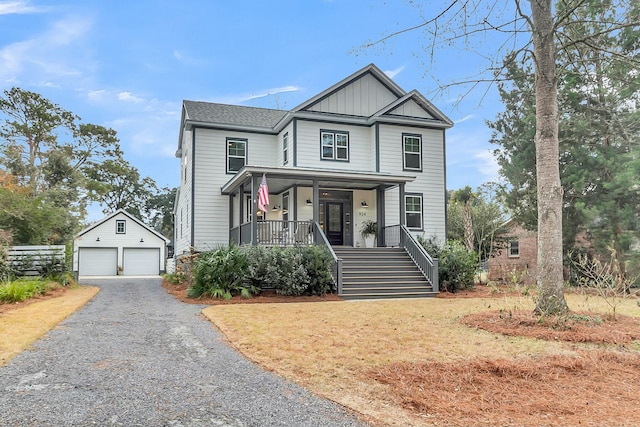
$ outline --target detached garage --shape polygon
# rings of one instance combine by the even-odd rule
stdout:
[[[166,247],[169,240],[122,209],[112,214],[86,228],[77,235],[74,240],[73,269],[80,276],[157,275],[165,271]]]

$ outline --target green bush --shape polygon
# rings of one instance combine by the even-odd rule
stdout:
[[[257,288],[245,284],[244,276],[247,270],[247,260],[245,254],[236,246],[224,246],[212,251],[200,253],[194,267],[194,284],[187,291],[188,296],[197,298],[206,294],[212,297],[228,299],[235,295],[240,295],[244,297],[250,297],[259,291]]]
[[[47,292],[48,288],[47,284],[44,280],[36,279],[20,279],[9,282],[9,280],[0,285],[0,301],[9,303],[20,302],[31,298],[37,295],[41,295]]]
[[[302,295],[306,293],[310,283],[310,279],[303,262],[302,249],[295,247],[288,247],[279,250],[271,249],[276,251],[276,262],[280,275],[279,280],[273,284],[277,294],[295,296]]]
[[[439,280],[442,290],[453,293],[459,290],[469,288],[473,286],[475,273],[478,267],[476,254],[472,251],[468,251],[462,243],[452,240],[441,246],[435,238],[425,239],[419,236],[418,240],[428,253],[439,260],[438,265]]]
[[[306,292],[313,295],[324,295],[332,290],[333,284],[333,280],[330,271],[331,256],[327,249],[316,246],[310,246],[304,248],[302,253],[304,265],[309,277],[309,283]]]

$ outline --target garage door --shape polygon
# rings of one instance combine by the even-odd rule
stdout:
[[[117,248],[79,248],[79,256],[78,260],[79,264],[79,275],[84,276],[113,276],[117,275]]]
[[[124,275],[158,275],[160,272],[160,248],[124,248],[124,261],[123,263]]]

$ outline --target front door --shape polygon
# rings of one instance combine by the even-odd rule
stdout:
[[[344,245],[343,215],[344,207],[343,202],[325,202],[324,207],[325,233],[331,245]]]

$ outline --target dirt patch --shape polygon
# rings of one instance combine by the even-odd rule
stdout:
[[[460,320],[468,326],[506,335],[513,336],[522,336],[552,341],[562,341],[582,343],[624,344],[640,339],[640,318],[617,315],[616,320],[607,319],[604,315],[586,312],[572,313],[566,315],[541,317],[530,311],[519,310],[512,312],[498,311],[484,312],[467,315]]]
[[[10,303],[0,302],[0,314],[26,306],[32,304],[36,302],[58,297],[64,295],[68,288],[66,287],[57,287],[47,291],[44,295],[38,295],[31,298],[27,300],[20,302]]]
[[[640,355],[605,351],[579,351],[575,356],[557,355],[531,359],[507,360],[502,359],[474,360],[464,362],[416,364],[398,363],[367,372],[369,376],[391,387],[394,400],[420,418],[428,419],[430,425],[471,426],[636,426],[640,423],[638,410],[640,390],[637,377],[640,367]]]
[[[163,279],[162,285],[168,292],[182,302],[193,304],[215,305],[232,304],[248,304],[271,303],[288,303],[311,302],[340,301],[343,299],[335,294],[328,294],[324,296],[285,296],[276,294],[275,291],[263,291],[258,295],[251,298],[243,298],[239,296],[235,296],[228,300],[208,297],[194,298],[188,298],[186,291],[188,286],[183,284],[173,284]]]

